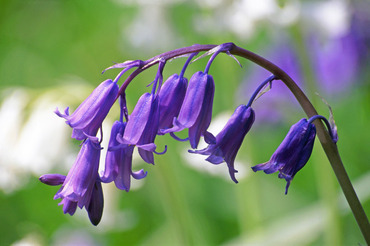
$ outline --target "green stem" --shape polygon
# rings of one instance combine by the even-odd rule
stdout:
[[[314,169],[316,175],[317,187],[319,190],[319,195],[323,202],[323,205],[328,214],[328,219],[325,225],[324,232],[324,245],[342,245],[343,232],[340,223],[340,216],[339,209],[336,197],[336,188],[337,181],[330,165],[320,165],[320,163],[325,154],[324,152],[320,150],[321,146],[315,146],[316,154],[313,158]],[[302,30],[302,23],[298,22],[296,25],[292,25],[291,30],[291,34],[294,41],[295,49],[300,60],[300,66],[303,78],[305,81],[305,87],[307,88],[306,95],[311,99],[311,103],[314,104],[321,101],[318,96],[312,97],[318,90],[319,84],[318,86],[317,78],[309,52],[311,52],[306,46],[306,42],[307,38]],[[321,108],[326,107],[322,103]]]
[[[317,129],[317,135],[322,146],[332,167],[349,205],[367,244],[370,245],[370,225],[365,212],[359,200],[341,160],[337,147],[326,130],[322,122],[316,120],[314,123]],[[274,74],[289,88],[309,118],[318,114],[316,110],[303,92],[292,79],[292,78],[281,69],[269,61],[249,51],[236,46],[234,46],[230,51],[231,54],[243,57],[259,65]]]

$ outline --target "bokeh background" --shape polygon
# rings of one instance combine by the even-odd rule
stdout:
[[[142,168],[149,172],[146,178],[133,183],[133,189],[129,192],[120,191],[110,184],[104,185],[105,207],[101,223],[96,228],[90,224],[85,210],[78,210],[74,216],[65,215],[53,197],[58,188],[44,185],[37,180],[44,173],[67,173],[79,150],[79,143],[70,139],[71,129],[53,113],[54,109],[69,106],[74,110],[102,80],[115,77],[119,70],[110,70],[102,75],[101,71],[115,62],[138,59],[146,59],[169,50],[194,44],[217,44],[231,42],[264,56],[286,70],[304,90],[322,115],[329,117],[329,109],[320,97],[324,97],[332,107],[339,134],[338,146],[345,166],[367,213],[370,214],[370,113],[370,55],[370,2],[337,0],[322,1],[276,0],[108,0],[102,1],[84,0],[13,0],[0,2],[0,245],[354,245],[365,244],[363,239],[318,141],[309,162],[296,176],[291,185],[288,195],[284,195],[285,181],[278,179],[276,174],[253,173],[249,167],[268,160],[291,126],[305,115],[281,82],[274,83],[272,89],[255,102],[256,121],[237,155],[238,185],[229,180],[225,163],[216,166],[204,161],[205,157],[187,153],[188,143],[179,143],[167,136],[159,136],[156,140],[160,149],[167,144],[169,149],[165,155],[155,157],[156,166],[147,165],[139,158],[134,158],[134,170]],[[216,85],[215,101],[211,131],[216,134],[237,106],[248,101],[255,87],[270,74],[241,58],[242,68],[227,55],[219,55],[209,71],[214,76]],[[139,75],[128,89],[127,98],[130,113],[140,95],[151,88],[144,87],[154,79],[156,68]],[[185,59],[181,58],[168,63],[165,69],[165,77],[179,72]],[[109,136],[109,128],[119,114],[115,105],[104,124],[105,136]],[[203,69],[207,59],[202,59],[190,65],[186,76]]]

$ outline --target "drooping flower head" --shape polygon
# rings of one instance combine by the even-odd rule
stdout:
[[[101,177],[102,182],[107,183],[114,181],[117,188],[128,191],[130,190],[130,180],[131,176],[136,179],[140,179],[144,178],[148,174],[142,170],[135,172],[132,171],[132,156],[135,145],[120,144],[117,140],[117,136],[122,137],[126,126],[126,122],[116,121],[113,125],[109,142],[107,155],[105,161],[105,168],[104,172]]]
[[[75,208],[70,210],[69,205],[72,201],[76,205],[81,208],[88,206],[90,201],[95,182],[98,178],[98,173],[99,161],[101,149],[99,142],[97,138],[89,137],[91,138],[86,139],[82,146],[73,166],[70,170],[62,186],[59,190],[54,197],[54,199],[62,198],[63,209],[64,213],[74,214]]]
[[[254,112],[252,108],[245,105],[239,105],[235,111],[224,127],[216,137],[216,144],[209,144],[208,147],[202,150],[189,150],[190,153],[193,153],[205,155],[210,155],[206,160],[214,164],[219,164],[225,161],[228,167],[230,176],[232,180],[236,183],[238,182],[235,177],[235,173],[237,172],[234,167],[234,161],[237,153],[243,141],[245,136],[250,129],[254,121],[255,117]]]
[[[90,220],[93,225],[98,225],[101,219],[104,205],[104,201],[102,189],[100,181],[96,180],[92,192],[91,196],[90,201],[87,206],[85,206]],[[66,176],[59,174],[45,174],[38,179],[43,183],[48,185],[55,186],[63,184],[66,178]],[[67,199],[63,199],[60,205],[63,205],[63,210],[67,213],[73,215],[77,208],[77,202]]]
[[[82,140],[86,139],[86,135],[95,136],[102,124],[102,123],[116,99],[118,92],[119,88],[117,84],[109,79],[100,84],[89,96],[85,101],[81,103],[77,109],[69,116],[69,107],[66,108],[64,114],[60,113],[58,109],[54,112],[60,117],[65,118],[68,125],[73,128],[72,137],[78,140]]]
[[[305,119],[301,119],[300,121],[293,125],[290,129],[288,133],[283,141],[274,153],[269,161],[252,167],[252,170],[256,172],[257,171],[263,170],[266,174],[270,174],[279,171],[278,177],[282,179],[284,178],[287,182],[285,194],[287,194],[289,186],[296,173],[305,166],[312,152],[313,147],[316,134],[316,130],[315,125]]]
[[[58,174],[43,175],[39,180],[46,184],[62,186],[53,198],[62,200],[58,205],[63,205],[63,212],[73,215],[78,207],[86,209],[91,222],[96,225],[100,222],[104,203],[101,183],[108,183],[114,181],[118,189],[129,191],[131,184],[131,178],[140,179],[146,177],[147,173],[142,170],[136,172],[132,172],[132,159],[134,148],[137,147],[140,155],[145,162],[154,164],[154,153],[161,154],[156,152],[155,136],[170,133],[176,140],[181,140],[173,134],[188,128],[188,139],[192,149],[197,149],[201,136],[209,145],[203,150],[188,150],[192,153],[207,155],[207,161],[217,165],[226,161],[231,179],[237,183],[235,175],[237,171],[234,166],[234,161],[244,139],[254,122],[255,114],[250,105],[267,90],[261,91],[266,84],[278,78],[272,75],[260,85],[251,98],[247,105],[240,105],[233,114],[219,134],[215,138],[208,130],[211,121],[215,87],[214,79],[209,73],[210,66],[217,55],[221,52],[237,54],[259,60],[258,57],[230,43],[217,46],[211,45],[196,45],[192,47],[186,47],[167,52],[145,61],[137,60],[116,64],[108,68],[123,68],[114,80],[107,80],[100,84],[82,104],[69,116],[69,107],[62,113],[57,109],[55,113],[66,120],[67,124],[73,128],[72,137],[78,140],[83,140],[80,151],[74,164],[66,176]],[[312,121],[323,118],[318,116],[309,120],[303,119],[292,127],[285,139],[268,162],[252,167],[254,171],[263,170],[267,173],[279,172],[279,178],[283,178],[287,181],[286,192],[294,176],[306,163],[312,151],[316,131]],[[151,93],[144,93],[139,99],[131,114],[126,106],[126,88],[138,74],[158,63],[158,72],[153,82],[148,85],[153,87]],[[98,174],[101,147],[96,135],[101,127],[104,120],[117,98],[121,99],[121,114],[119,120],[113,124],[103,173]],[[202,57],[212,55],[203,71],[194,73],[188,84],[183,75],[188,64],[197,53],[202,51],[207,51]],[[162,87],[163,71],[166,61],[179,57],[191,54],[181,73],[170,76]],[[119,88],[117,83],[126,71],[136,67]],[[337,139],[334,127],[328,123],[331,130],[331,137],[335,143]]]

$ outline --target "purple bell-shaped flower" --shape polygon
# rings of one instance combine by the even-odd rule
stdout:
[[[167,129],[172,127],[173,119],[178,116],[186,93],[187,86],[188,80],[180,75],[174,74],[168,78],[161,88],[161,89],[158,95],[159,99],[160,116],[159,123],[159,129]]]
[[[100,84],[89,96],[88,98],[84,100],[74,112],[69,116],[69,107],[65,108],[64,114],[60,112],[57,108],[55,112],[58,116],[64,118],[69,126],[73,128],[72,137],[78,140],[82,140],[86,139],[86,135],[95,136],[102,124],[102,123],[116,99],[119,90],[119,86],[114,82],[109,79]]]
[[[178,117],[173,120],[173,127],[169,129],[162,131],[163,134],[168,133],[181,131],[187,127],[189,130],[189,138],[190,144],[193,149],[197,148],[201,136],[204,136],[205,141],[210,144],[214,144],[216,141],[215,137],[210,133],[207,130],[210,124],[212,116],[212,110],[215,87],[213,77],[206,73],[199,71],[192,76],[189,83],[182,106],[181,107]]]
[[[290,183],[293,178],[298,171],[304,167],[308,160],[312,152],[313,147],[316,134],[316,130],[315,126],[311,122],[306,119],[302,119],[292,126],[289,131],[287,135],[283,141],[274,153],[269,161],[252,167],[252,170],[256,172],[257,171],[263,170],[266,174],[270,174],[279,171],[278,177],[282,179],[284,178],[287,182],[285,194],[287,194]]]
[[[153,153],[162,154],[155,152],[156,146],[154,143],[154,141],[158,131],[159,119],[159,102],[158,97],[154,94],[148,93],[144,93],[139,99],[132,113],[129,118],[124,132],[122,136],[117,136],[117,141],[121,144],[134,145],[138,147],[139,154],[146,163],[154,164],[154,157]]]
[[[139,171],[135,172],[132,171],[132,156],[135,145],[120,144],[117,140],[117,136],[122,136],[125,130],[126,122],[116,121],[113,125],[109,142],[107,155],[105,161],[105,169],[103,175],[99,178],[101,178],[102,182],[107,183],[114,181],[117,188],[128,191],[130,190],[130,180],[131,176],[136,179],[141,179],[146,177],[147,173],[143,169]]]
[[[101,219],[104,205],[104,201],[102,189],[100,181],[96,180],[91,196],[90,201],[87,206],[85,206],[90,220],[93,225],[98,225]],[[44,174],[39,179],[42,183],[53,186],[62,185],[66,179],[66,175],[56,174]],[[77,208],[77,202],[66,199],[63,199],[59,205],[63,205],[63,209],[65,213],[74,214]]]
[[[252,108],[244,105],[239,105],[220,133],[216,137],[216,144],[209,144],[208,147],[202,150],[189,150],[190,153],[193,153],[205,155],[210,155],[206,160],[214,164],[219,164],[225,161],[229,169],[229,173],[232,180],[236,183],[238,183],[235,177],[235,173],[237,172],[234,167],[234,161],[237,153],[243,141],[245,136],[250,129],[253,123],[255,118],[255,114]]]
[[[74,214],[75,208],[70,210],[70,202],[74,202],[73,206],[77,205],[78,207],[82,208],[88,206],[90,201],[95,182],[98,178],[98,171],[101,148],[97,138],[89,137],[91,138],[86,139],[82,146],[80,151],[73,166],[70,170],[60,189],[53,198],[56,199],[60,198],[63,200],[60,204],[64,205],[63,209],[64,213]]]

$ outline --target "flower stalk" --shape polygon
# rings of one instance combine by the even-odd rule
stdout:
[[[370,245],[370,225],[366,214],[356,193],[345,169],[338,151],[337,145],[334,143],[329,133],[325,128],[324,124],[319,120],[315,120],[313,123],[315,124],[317,131],[317,135],[325,153],[329,161],[344,194],[362,233],[367,244]],[[234,46],[230,53],[247,59],[259,65],[272,73],[284,83],[288,87],[295,97],[308,117],[310,118],[318,114],[310,101],[289,75],[273,63],[254,53],[236,46]]]
[[[189,141],[192,148],[196,149],[201,136],[209,145],[206,149],[189,152],[210,156],[206,159],[213,164],[227,163],[232,180],[236,183],[234,164],[235,156],[254,120],[254,112],[250,107],[262,88],[274,80],[281,80],[293,94],[310,121],[303,120],[293,130],[268,166],[258,166],[257,170],[264,170],[268,173],[279,171],[281,175],[288,182],[286,191],[294,175],[307,161],[312,151],[313,141],[301,140],[301,135],[305,136],[306,122],[312,129],[316,128],[317,135],[357,222],[366,242],[370,246],[370,225],[366,214],[359,200],[341,160],[336,143],[337,137],[335,126],[331,126],[325,118],[319,115],[307,97],[289,75],[273,63],[254,53],[239,47],[231,42],[219,45],[195,45],[166,52],[145,61],[137,60],[116,64],[106,69],[117,68],[123,69],[114,80],[104,81],[70,116],[67,108],[63,114],[57,110],[55,114],[66,119],[67,124],[74,129],[71,137],[84,141],[78,158],[67,177],[53,174],[40,177],[41,182],[51,185],[62,185],[61,190],[57,193],[56,198],[62,198],[61,204],[65,213],[74,214],[77,207],[85,207],[93,224],[98,225],[102,214],[103,202],[101,182],[110,182],[114,180],[118,188],[128,191],[130,187],[130,177],[137,179],[144,178],[147,173],[142,170],[138,172],[132,172],[132,151],[135,146],[139,149],[139,153],[145,162],[154,164],[153,153],[165,154],[156,152],[155,136],[169,133],[176,139],[174,132],[189,128]],[[259,86],[247,105],[240,105],[221,132],[215,138],[207,129],[211,120],[215,84],[212,76],[208,74],[211,64],[219,53],[238,56],[247,59],[271,72],[271,76]],[[99,157],[101,146],[96,135],[102,124],[111,107],[119,97],[121,114],[111,135],[106,171],[102,176],[98,176]],[[152,83],[152,92],[142,94],[130,117],[127,113],[125,90],[134,78],[142,72],[158,63],[158,73]],[[186,62],[180,76],[170,77],[161,94],[163,78],[162,73],[167,61],[185,55],[191,56]],[[211,55],[204,72],[199,71],[193,75],[188,84],[183,76],[186,68],[194,56],[203,51],[207,52],[198,58]],[[136,68],[126,79],[120,87],[116,83],[131,68]],[[298,153],[293,159],[284,158],[294,151]],[[309,143],[309,150],[301,146],[301,150],[297,149],[298,145]],[[169,112],[164,116],[159,114],[161,110]],[[308,155],[303,161],[301,153]],[[309,134],[314,139],[314,131]],[[301,167],[295,167],[300,162]],[[276,160],[280,161],[279,168]],[[165,105],[165,98],[169,99]],[[288,142],[294,143],[291,147]],[[177,102],[181,97],[181,103]],[[281,169],[286,165],[287,169]]]
[[[332,138],[327,130],[321,120],[318,119],[313,122],[316,126],[318,138],[329,161],[344,194],[366,242],[370,245],[370,225],[366,214],[356,193],[345,169],[338,151],[337,145],[333,142]],[[245,58],[271,72],[274,76],[285,84],[295,97],[308,117],[308,119],[318,114],[316,110],[308,98],[289,75],[276,65],[268,60],[250,51],[237,46],[232,43],[228,43],[227,45],[229,49],[220,51],[233,55]],[[136,76],[148,68],[164,60],[168,60],[180,56],[197,52],[208,51],[218,46],[216,45],[192,45],[194,46],[185,47],[167,52],[154,57],[142,63],[125,81],[119,90],[119,94],[123,94],[127,87]]]

